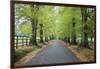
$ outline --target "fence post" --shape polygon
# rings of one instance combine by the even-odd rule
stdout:
[[[29,47],[29,42],[27,37],[27,44]]]
[[[22,37],[22,49],[23,47],[23,35]]]
[[[26,42],[25,41],[26,45],[27,47],[27,37],[25,38]]]
[[[16,42],[16,48],[18,48],[18,36],[14,36],[17,38],[15,38]]]
[[[30,47],[30,39],[28,37],[28,44]]]

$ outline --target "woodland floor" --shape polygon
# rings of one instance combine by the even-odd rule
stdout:
[[[82,48],[78,49],[78,46],[74,45],[67,45],[68,48],[81,60],[79,61],[86,62],[90,62],[95,61],[95,56],[94,58],[95,54],[95,50],[94,49]]]

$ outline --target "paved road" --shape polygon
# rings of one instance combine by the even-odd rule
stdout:
[[[75,62],[79,62],[78,58],[67,48],[65,47],[65,43],[63,41],[57,40],[53,40],[48,43],[48,47],[45,48],[39,53],[31,60],[26,64],[32,65],[39,64],[51,64],[54,63],[52,64],[56,63],[54,64],[60,63],[64,63]]]

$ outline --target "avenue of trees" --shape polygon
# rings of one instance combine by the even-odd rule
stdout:
[[[23,34],[27,35],[31,37],[31,40],[33,45],[37,45],[37,38],[40,38],[40,42],[43,42],[48,41],[53,39],[57,39],[64,40],[64,41],[69,43],[72,44],[77,44],[81,46],[79,47],[91,48],[93,46],[94,40],[94,23],[95,23],[94,19],[95,9],[93,8],[79,7],[75,7],[59,6],[44,5],[34,4],[15,4],[15,34],[21,34],[19,35]]]

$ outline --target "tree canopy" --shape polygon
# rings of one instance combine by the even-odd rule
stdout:
[[[36,37],[39,37],[41,35],[44,37],[42,38],[46,37],[48,38],[53,37],[57,39],[59,38],[64,39],[66,36],[66,38],[70,38],[71,41],[72,39],[72,37],[75,36],[77,41],[79,41],[77,40],[83,37],[82,35],[84,31],[83,32],[84,28],[83,29],[84,25],[87,25],[88,28],[85,30],[89,31],[87,33],[87,38],[90,37],[94,38],[94,34],[93,36],[94,30],[94,25],[93,27],[94,21],[93,22],[94,14],[94,8],[88,8],[74,7],[60,6],[44,5],[28,4],[15,4],[15,33],[18,34],[18,33],[21,34],[31,35],[36,34]],[[42,26],[43,34],[40,34],[40,30],[41,30],[40,24],[42,24]],[[87,23],[83,23],[85,22],[81,20],[84,20],[84,18],[87,19]],[[73,27],[73,22],[75,25],[75,27]],[[73,31],[74,33],[76,35],[73,35]],[[36,31],[36,33],[32,32],[35,31]],[[35,26],[36,28],[36,29],[34,28]],[[33,30],[34,29],[36,30]]]

